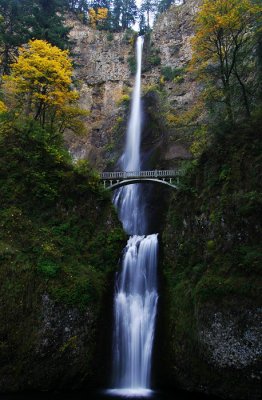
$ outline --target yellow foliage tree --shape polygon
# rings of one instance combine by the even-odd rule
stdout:
[[[238,86],[240,90],[242,99],[247,115],[250,115],[248,92],[246,87],[248,63],[252,63],[251,56],[254,46],[255,33],[258,28],[258,22],[261,18],[262,6],[251,0],[203,0],[198,14],[196,20],[196,34],[192,41],[193,47],[193,56],[191,64],[191,70],[198,72],[199,77],[209,85],[213,95],[225,103],[227,112],[228,119],[232,122],[234,118],[232,108],[232,99],[234,87]],[[219,82],[218,86],[213,83]]]
[[[52,126],[60,118],[64,119],[64,110],[68,111],[68,107],[74,107],[74,115],[77,115],[75,103],[78,98],[78,93],[71,88],[72,84],[72,76],[73,70],[72,63],[69,57],[68,51],[62,51],[59,48],[41,40],[31,40],[28,45],[20,49],[20,54],[16,63],[11,65],[11,74],[4,77],[5,82],[4,86],[6,97],[6,102],[9,108],[14,108],[27,116],[31,116],[40,122],[43,127],[48,123]]]
[[[94,8],[90,8],[88,12],[89,14],[90,23],[93,28],[95,28],[99,22],[106,20],[108,16],[108,9],[103,7],[95,9]]]
[[[7,112],[7,108],[3,101],[0,101],[0,114]]]

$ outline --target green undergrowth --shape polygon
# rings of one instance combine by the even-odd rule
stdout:
[[[1,264],[0,277],[1,282],[0,295],[15,316],[18,307],[24,307],[27,303],[29,308],[38,302],[42,293],[48,292],[54,301],[84,309],[88,306],[98,309],[107,285],[108,277],[117,267],[123,241],[125,237],[118,222],[108,194],[102,189],[95,172],[84,162],[73,164],[68,153],[63,147],[61,136],[52,132],[45,131],[32,121],[23,123],[11,125],[7,122],[2,122],[0,136],[0,185],[1,189],[0,208],[0,260]]]
[[[198,160],[187,162],[184,166],[185,173],[180,182],[179,189],[173,196],[168,212],[165,229],[163,233],[164,257],[162,262],[165,286],[165,330],[167,335],[165,352],[169,367],[169,379],[173,380],[172,369],[175,364],[190,365],[190,374],[202,381],[216,382],[216,376],[204,361],[199,346],[198,315],[208,310],[206,321],[215,313],[224,309],[237,308],[244,304],[255,306],[261,304],[261,267],[262,263],[261,242],[261,227],[259,217],[262,211],[261,180],[261,117],[246,124],[230,130],[217,128],[209,147]],[[227,381],[223,378],[226,386]]]
[[[256,120],[248,125],[239,127],[216,135],[206,152],[199,159],[189,163],[185,167],[185,176],[181,178],[180,189],[175,195],[169,210],[166,230],[164,234],[164,241],[169,243],[172,237],[172,245],[171,256],[166,271],[169,281],[174,286],[185,279],[191,281],[192,294],[195,301],[199,301],[231,295],[241,295],[259,298],[259,283],[258,278],[261,272],[261,266],[262,256],[260,246],[260,232],[259,216],[262,210],[261,179],[261,120]]]

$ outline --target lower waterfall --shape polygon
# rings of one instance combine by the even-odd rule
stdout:
[[[150,388],[151,357],[154,333],[156,310],[158,297],[156,280],[158,240],[156,234],[145,236],[131,236],[128,242],[123,260],[122,271],[118,278],[116,287],[115,300],[115,326],[114,349],[114,358],[115,386],[124,389],[129,389],[134,392]]]

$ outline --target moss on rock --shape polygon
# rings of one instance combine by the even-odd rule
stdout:
[[[59,138],[55,133],[43,131],[38,125],[31,123],[6,129],[0,135],[1,204],[0,219],[1,228],[0,241],[0,258],[1,262],[0,277],[0,391],[13,391],[33,389],[49,390],[55,388],[80,387],[94,380],[94,355],[97,345],[101,342],[98,330],[98,323],[101,328],[101,312],[105,297],[112,286],[113,273],[116,269],[125,237],[112,205],[110,197],[102,188],[98,179],[86,162],[73,165]]]
[[[260,161],[261,147],[259,136],[261,132],[261,121],[254,121],[247,126],[219,134],[214,139],[210,147],[197,162],[191,162],[187,168],[187,172],[181,182],[180,189],[175,195],[170,206],[163,235],[164,248],[163,269],[165,284],[165,305],[164,318],[167,335],[164,355],[169,359],[166,374],[167,380],[190,390],[197,390],[222,396],[242,399],[259,398],[260,394],[259,360],[261,356],[261,348],[259,344],[259,327],[261,323],[261,255],[259,244],[262,232],[257,218],[261,211],[261,165]]]

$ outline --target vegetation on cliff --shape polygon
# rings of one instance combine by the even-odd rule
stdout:
[[[239,354],[247,354],[252,345],[257,346],[255,336],[249,341],[248,332],[259,328],[259,320],[254,311],[261,303],[261,266],[262,256],[260,243],[261,227],[258,217],[262,212],[261,179],[261,117],[251,123],[237,127],[231,130],[223,130],[213,140],[209,147],[198,160],[189,164],[179,190],[174,196],[170,206],[163,236],[164,248],[163,268],[166,292],[165,297],[166,306],[165,313],[167,340],[166,350],[169,358],[169,379],[176,379],[179,384],[187,388],[205,390],[210,393],[224,395],[228,393],[237,398],[245,398],[251,393],[254,398],[259,397],[259,382],[256,378],[259,358],[259,347],[257,355],[245,363],[238,362]],[[227,340],[230,345],[222,348],[219,354],[211,351],[216,335],[220,337],[219,341]],[[201,341],[203,332],[211,327],[216,330],[209,338],[211,344],[207,348]],[[215,325],[220,312],[224,317],[223,325]],[[232,387],[232,380],[239,382],[238,387]],[[218,357],[224,357],[224,366]],[[249,322],[246,316],[248,313],[252,317]],[[239,349],[234,345],[234,341],[238,343]],[[230,324],[235,327],[228,331]]]
[[[196,34],[193,40],[193,58],[189,70],[200,82],[200,94],[195,106],[171,120],[175,127],[183,125],[192,131],[195,139],[191,149],[196,158],[184,164],[184,174],[177,192],[171,202],[163,235],[164,249],[163,269],[166,288],[165,324],[168,335],[166,350],[169,358],[169,379],[175,379],[184,387],[206,391],[210,393],[238,398],[259,397],[260,385],[258,375],[259,351],[256,333],[259,329],[259,317],[256,311],[261,303],[261,225],[258,217],[262,212],[261,177],[261,67],[260,45],[261,7],[257,2],[211,1],[203,0],[196,18]],[[237,382],[237,387],[232,387],[232,381]],[[254,334],[251,340],[250,331]]]
[[[0,350],[1,366],[0,390],[19,390],[29,388],[49,388],[63,381],[66,385],[74,375],[77,381],[91,378],[92,372],[93,353],[98,339],[96,338],[103,299],[108,292],[112,277],[117,265],[125,237],[111,203],[111,199],[102,188],[98,178],[86,162],[74,162],[64,146],[62,134],[65,128],[74,129],[81,127],[81,120],[76,117],[83,113],[76,106],[77,93],[72,88],[72,64],[67,53],[44,41],[36,40],[20,50],[20,57],[10,67],[10,75],[3,78],[0,121],[0,259],[1,263],[0,278]],[[65,360],[75,365],[71,372],[65,370]]]

